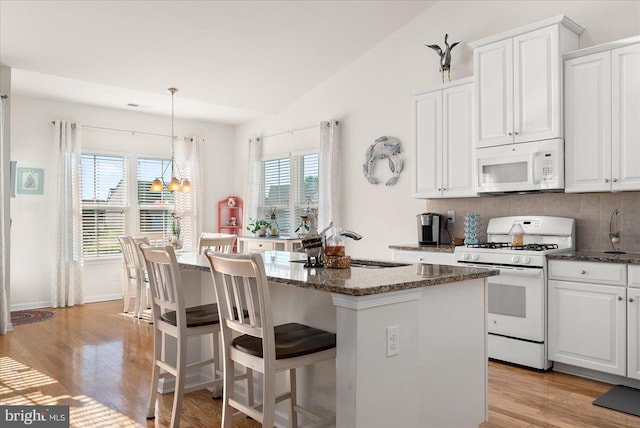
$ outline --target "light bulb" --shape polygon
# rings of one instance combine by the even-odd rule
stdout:
[[[178,179],[174,176],[175,177],[172,177],[171,181],[168,187],[168,190],[171,192],[180,191],[180,183]]]
[[[192,192],[192,186],[189,180],[186,179],[182,182],[181,187],[181,191],[184,192]]]
[[[151,192],[161,192],[164,190],[163,185],[160,179],[156,178],[155,181],[154,179],[149,190]]]

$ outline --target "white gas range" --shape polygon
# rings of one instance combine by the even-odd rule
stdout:
[[[487,243],[456,247],[454,254],[457,263],[467,265],[476,265],[500,270],[500,275],[488,278],[488,345],[489,357],[495,359],[539,369],[548,369],[551,365],[547,358],[547,265],[546,254],[574,250],[575,232],[575,220],[571,218],[543,216],[510,216],[490,219],[487,226]],[[511,246],[511,238],[509,232],[515,223],[519,223],[525,231],[523,246]]]

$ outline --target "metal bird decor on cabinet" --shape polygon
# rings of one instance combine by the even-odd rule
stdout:
[[[450,45],[449,46],[448,39],[448,34],[445,34],[444,42],[445,46],[445,50],[441,49],[439,45],[424,45],[434,50],[440,57],[440,70],[442,78],[442,82],[444,83],[444,74],[447,70],[448,80],[450,81],[450,70],[451,54],[451,50],[461,42],[456,42]]]

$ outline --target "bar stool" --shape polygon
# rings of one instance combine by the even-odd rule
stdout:
[[[262,423],[265,428],[274,426],[276,403],[290,398],[290,426],[298,427],[297,412],[320,424],[335,423],[335,416],[321,417],[297,405],[296,396],[296,368],[314,364],[326,360],[336,360],[336,334],[296,323],[290,323],[274,326],[271,309],[270,296],[263,260],[261,254],[249,254],[243,255],[215,253],[208,249],[205,254],[210,264],[221,321],[221,331],[223,344],[224,372],[223,414],[222,427],[231,427],[232,407]],[[235,365],[263,373],[262,397],[264,402],[255,405],[252,401],[252,393],[243,403],[234,396]],[[289,382],[289,391],[276,398],[276,373],[287,371]],[[235,307],[242,302],[246,307],[248,318],[240,317]]]
[[[215,345],[212,357],[187,364],[187,338],[195,336],[212,335],[212,344],[217,343],[220,330],[217,304],[211,304],[186,308],[182,292],[183,286],[174,251],[171,246],[159,247],[142,244],[138,247],[142,253],[147,269],[152,298],[152,312],[154,331],[154,358],[147,419],[155,418],[154,410],[159,379],[171,376],[175,376],[175,389],[170,427],[175,427],[179,425],[182,402],[184,393],[220,385],[222,381],[221,372],[215,363],[220,361]],[[213,376],[189,387],[184,386],[188,372],[211,364]],[[175,337],[177,344],[176,364],[165,359],[163,348],[167,343],[165,339],[167,335]]]
[[[231,253],[233,249],[237,236],[238,235],[232,234],[210,233],[202,233],[199,239],[199,254],[203,254],[207,247],[215,252],[227,253]]]
[[[130,236],[120,235],[117,238],[121,246],[123,257],[123,312],[128,314],[131,297],[133,292],[134,301],[133,316],[139,318],[142,316],[141,309],[142,277],[143,273],[141,272],[134,242]]]

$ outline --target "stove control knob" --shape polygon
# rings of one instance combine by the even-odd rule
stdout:
[[[530,257],[526,256],[524,256],[522,260],[522,263],[525,264],[529,264],[531,261]]]
[[[466,253],[462,255],[462,259],[465,260],[469,260],[469,256],[470,257],[468,253]]]
[[[512,256],[511,261],[513,263],[518,263],[519,261],[519,257],[517,256]]]
[[[479,259],[479,255],[477,254],[472,254],[472,257],[471,257],[473,261],[478,261]]]

